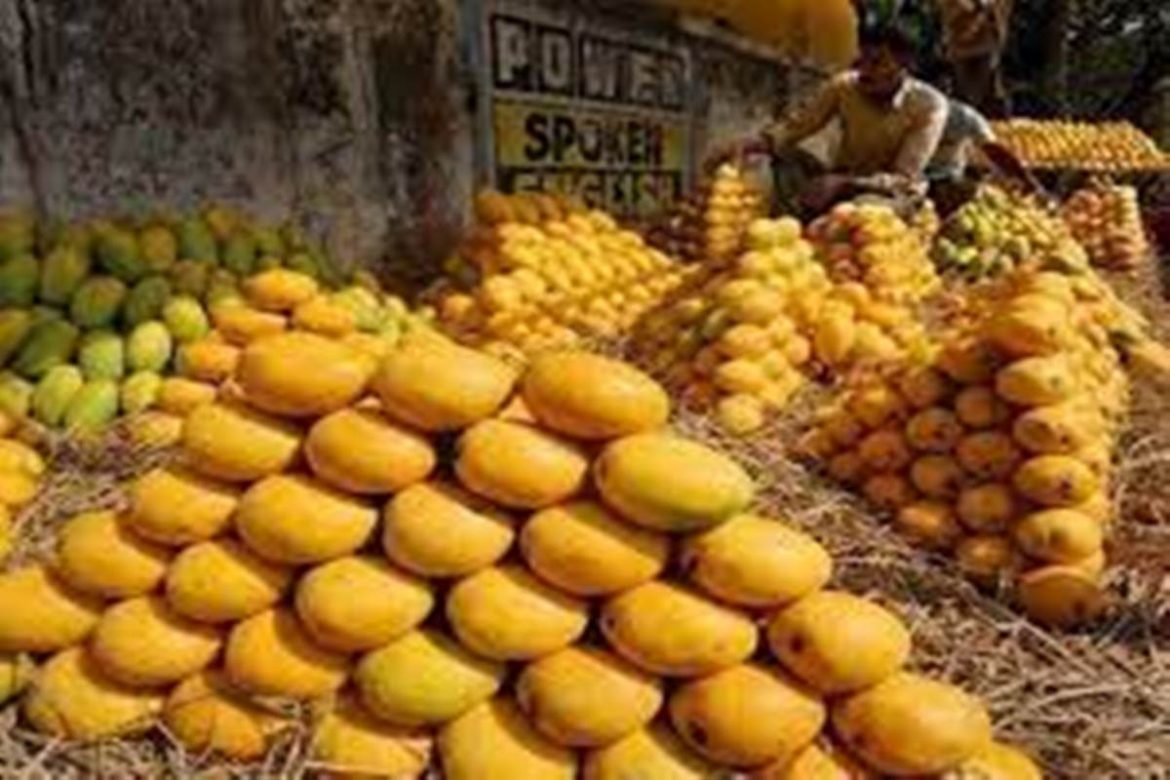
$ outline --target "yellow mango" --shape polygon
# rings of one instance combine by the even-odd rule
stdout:
[[[237,376],[248,402],[262,411],[277,415],[297,418],[321,416],[341,409],[356,401],[363,393],[376,365],[368,356],[338,341],[309,333],[292,332],[258,340],[245,349],[240,360]]]
[[[243,494],[234,517],[235,527],[242,540],[255,552],[270,561],[289,564],[306,564],[327,561],[353,552],[364,544],[376,526],[378,514],[375,508],[307,477],[294,475],[278,475],[268,477],[256,483]]]
[[[965,489],[960,492],[956,506],[958,517],[964,526],[973,532],[981,534],[999,534],[1005,532],[1019,512],[1014,494],[1010,487],[1004,483],[992,482],[973,486]]]
[[[1012,530],[1012,536],[1018,546],[1030,557],[1050,563],[1072,564],[1101,552],[1104,540],[1101,525],[1093,519],[1072,509],[1050,509],[1023,516]]]
[[[588,458],[583,450],[571,442],[531,426],[498,420],[485,420],[468,429],[459,439],[455,471],[462,484],[470,490],[506,507],[536,509],[553,505],[569,498],[581,490],[588,470]]]
[[[1043,780],[1043,774],[1030,757],[1020,749],[998,742],[989,742],[978,750],[973,756],[965,761],[956,771],[955,780],[964,780],[971,778],[978,780]]]
[[[291,568],[266,561],[232,538],[224,537],[193,545],[183,550],[173,561],[166,574],[165,594],[171,608],[185,617],[207,623],[228,623],[242,620],[274,606],[281,598],[291,582],[293,575]]]
[[[928,549],[942,551],[949,550],[959,541],[963,534],[950,504],[937,501],[918,501],[901,507],[895,515],[893,525],[896,531],[914,544]]]
[[[119,684],[105,675],[83,647],[71,647],[53,656],[39,670],[24,699],[23,709],[26,719],[38,732],[63,739],[89,741],[144,732],[151,727],[154,717],[162,707],[162,695],[155,691],[130,688]]]
[[[857,447],[857,453],[867,468],[873,472],[896,472],[904,470],[911,462],[913,455],[902,432],[896,428],[890,427],[874,431],[862,438]]]
[[[766,412],[764,402],[755,396],[744,394],[738,394],[721,398],[716,407],[716,418],[724,431],[733,436],[746,436],[755,432],[762,428],[766,422]],[[766,387],[762,392],[768,392]]]
[[[885,679],[902,667],[910,654],[911,642],[909,632],[897,616],[875,603],[848,593],[836,591],[818,591],[787,607],[776,615],[768,625],[767,639],[773,653],[791,673],[823,695],[837,695],[867,688]]]
[[[466,576],[492,565],[508,551],[515,535],[510,518],[488,502],[456,486],[437,482],[418,483],[397,494],[386,506],[383,515],[382,547],[387,556],[398,565],[421,576],[441,578]]]
[[[163,378],[156,404],[159,410],[184,418],[198,407],[215,402],[218,390],[216,385],[176,376]]]
[[[857,331],[853,317],[839,314],[819,318],[813,338],[813,351],[819,361],[830,367],[842,365],[848,360],[857,342]]]
[[[527,780],[574,780],[577,773],[577,762],[574,753],[547,740],[534,730],[512,701],[498,698],[478,705],[457,719],[445,725],[438,735],[438,747],[445,778],[449,780],[484,780],[488,778],[523,778]]]
[[[301,431],[291,424],[237,404],[216,403],[198,407],[188,415],[183,434],[183,446],[187,463],[201,474],[231,482],[250,482],[286,470],[292,463],[300,448]]]
[[[969,536],[958,544],[955,550],[955,556],[959,569],[967,576],[981,585],[993,586],[998,584],[1006,572],[1017,564],[1018,560],[1017,554],[1010,542],[1002,536],[994,535]]]
[[[318,285],[315,279],[309,275],[282,268],[274,268],[253,275],[244,280],[242,286],[249,303],[261,311],[287,312],[312,299],[317,293]]]
[[[177,445],[181,442],[184,422],[183,418],[173,414],[152,410],[148,410],[136,414],[126,420],[126,426],[132,442],[140,447],[155,448],[167,448]]]
[[[516,699],[538,731],[561,746],[581,748],[596,747],[610,744],[643,727],[651,721],[662,705],[663,695],[659,682],[607,651],[585,647],[569,647],[536,660],[524,668],[516,683]]]
[[[395,493],[425,479],[435,466],[436,456],[433,448],[426,438],[410,429],[392,422],[376,410],[342,409],[318,421],[310,430],[305,442],[305,455],[314,473],[327,483],[346,492],[370,495]]]
[[[897,386],[902,395],[913,408],[921,410],[936,406],[944,402],[950,395],[953,388],[948,378],[939,371],[927,366],[918,366],[908,370],[898,378]]]
[[[82,642],[96,625],[101,614],[102,602],[95,598],[73,590],[44,567],[35,565],[0,573],[0,652],[20,652],[43,653],[53,652]]]
[[[174,688],[164,703],[162,718],[168,730],[182,746],[193,753],[216,753],[240,761],[254,760],[262,756],[268,748],[268,737],[287,722],[254,703],[232,686],[221,671],[208,669],[189,677]]]
[[[410,631],[424,620],[434,606],[434,597],[429,583],[397,569],[378,556],[353,556],[333,560],[309,570],[300,580],[296,591],[295,606],[301,622],[315,642],[328,649],[340,652],[358,652],[382,646]]]
[[[1012,474],[1020,460],[1021,455],[1010,436],[998,431],[980,431],[963,437],[958,443],[955,452],[957,459],[964,469],[975,478],[985,480],[1002,480]]]
[[[154,469],[138,479],[131,487],[130,506],[125,522],[132,532],[146,539],[165,545],[179,546],[211,538],[226,528],[238,504],[240,495],[233,486],[205,478],[186,470],[172,467]]]
[[[912,447],[918,451],[939,454],[950,452],[958,443],[963,434],[963,426],[952,411],[943,407],[931,407],[917,413],[908,420],[905,431],[906,439]]]
[[[1012,427],[1013,438],[1025,450],[1034,454],[1071,454],[1091,443],[1094,432],[1091,417],[1075,404],[1065,403],[1031,409],[1017,417]]]
[[[994,376],[1000,360],[990,345],[973,338],[964,338],[951,341],[945,345],[936,358],[935,364],[945,375],[955,382],[964,385],[973,385],[986,383]]]
[[[1029,459],[1020,465],[1013,478],[1013,486],[1024,497],[1046,507],[1073,507],[1089,499],[1099,489],[1100,481],[1088,466],[1073,458],[1059,455],[1045,455]]]
[[[965,427],[978,430],[996,427],[1007,421],[1011,415],[1011,408],[996,395],[993,389],[985,385],[971,385],[963,389],[955,396],[954,407],[957,418]]]
[[[665,423],[670,411],[670,401],[664,389],[650,377],[624,362],[584,352],[548,352],[535,357],[521,381],[521,393],[527,406],[542,425],[562,434],[585,439],[607,439],[659,428]]]
[[[213,661],[222,646],[222,635],[213,627],[188,620],[169,609],[163,597],[137,597],[121,602],[106,610],[95,628],[89,644],[89,651],[105,673],[122,684],[134,687],[155,687],[175,683],[203,669]]]
[[[694,532],[716,526],[743,510],[754,496],[754,486],[750,477],[734,460],[704,445],[669,434],[649,433],[626,437],[608,445],[594,464],[594,480],[605,502],[629,520],[650,529],[674,533]]]
[[[416,630],[362,657],[355,670],[354,680],[364,705],[377,717],[392,724],[409,727],[443,724],[457,718],[476,705],[491,698],[502,684],[506,669],[505,665],[473,654],[445,635],[432,630]]]
[[[850,486],[856,486],[869,472],[869,467],[857,450],[849,450],[837,454],[830,458],[826,465],[826,471],[833,479]]]
[[[1011,358],[1021,358],[1053,354],[1059,350],[1067,340],[1069,315],[1067,308],[1054,301],[1037,296],[1016,299],[1006,311],[999,312],[989,320],[986,336],[992,344]]]
[[[578,639],[585,630],[588,619],[588,609],[586,604],[546,585],[519,566],[510,565],[485,569],[457,583],[449,592],[446,603],[446,614],[460,642],[478,654],[497,660],[529,660],[567,646]]]
[[[348,675],[348,664],[344,655],[331,652],[315,644],[306,633],[292,611],[285,607],[262,612],[236,624],[229,635],[223,659],[224,669],[233,684],[252,694],[302,699],[315,698],[330,694],[342,687]]]
[[[1027,358],[1013,362],[1000,370],[995,377],[996,392],[1003,399],[1018,406],[1033,407],[1053,405],[1071,399],[1079,390],[1077,378],[1066,357],[1062,354],[1053,356]]]
[[[335,704],[315,725],[311,744],[312,756],[321,766],[327,778],[393,778],[397,780],[412,780],[423,776],[432,760],[433,740],[424,732],[406,730],[385,723],[375,718],[350,696],[343,696]]]
[[[979,700],[953,686],[901,671],[872,687],[838,701],[832,708],[832,720],[835,731],[849,749],[871,766],[885,773],[898,776],[941,773],[957,768],[991,739],[991,724],[986,710]]]
[[[516,375],[507,364],[491,356],[451,344],[419,339],[408,339],[384,359],[371,385],[381,399],[387,414],[409,425],[427,431],[445,431],[461,429],[490,416],[503,406],[512,390]]]
[[[687,682],[672,694],[669,704],[670,719],[676,730],[693,750],[722,765],[747,768],[794,757],[815,739],[826,719],[825,706],[815,693],[791,677],[758,664],[743,664],[723,670],[701,679]]]
[[[1017,582],[1017,593],[1020,604],[1030,618],[1041,624],[1055,628],[1068,629],[1091,621],[1099,617],[1108,608],[1108,599],[1098,582],[1098,576],[1070,565],[1049,565],[1026,572]]]
[[[785,759],[768,765],[751,775],[751,780],[876,780],[876,776],[864,768],[856,761],[848,757],[838,748],[827,749],[815,744],[806,747],[791,761]]]
[[[24,692],[35,673],[36,667],[30,657],[25,654],[5,654],[0,654],[0,707]]]
[[[296,329],[334,338],[339,338],[353,332],[357,327],[356,316],[352,310],[338,303],[330,295],[317,295],[297,305],[292,314],[292,323]]]
[[[656,780],[706,780],[717,775],[717,768],[689,749],[667,725],[658,724],[637,731],[605,747],[587,752],[584,761],[582,780],[629,780],[633,778],[652,778]]]
[[[669,541],[661,535],[630,525],[596,502],[578,501],[548,508],[537,513],[525,524],[520,537],[520,547],[528,566],[543,579],[561,589],[578,596],[604,596],[626,590],[656,577],[664,568],[670,552]]]
[[[129,531],[121,519],[112,511],[98,511],[73,516],[61,529],[58,541],[55,572],[74,589],[99,597],[116,599],[142,595],[154,590],[165,575],[170,556],[167,549],[137,537]]]
[[[877,429],[901,415],[908,405],[896,389],[885,384],[880,384],[860,389],[853,394],[848,403],[850,413],[870,429]]]
[[[962,467],[956,460],[946,455],[926,455],[916,459],[910,467],[910,481],[918,491],[928,498],[944,500],[952,500],[957,497],[967,478]]]
[[[603,632],[610,643],[621,655],[645,671],[672,677],[687,677],[708,674],[744,661],[754,652],[758,640],[756,627],[747,616],[676,585],[654,580],[610,599],[604,606],[600,623]]]
[[[176,366],[181,377],[192,381],[219,384],[234,376],[241,356],[241,351],[238,347],[215,338],[207,337],[181,345],[176,356]]]
[[[280,334],[286,330],[289,321],[281,314],[256,309],[237,300],[231,300],[211,306],[211,319],[216,331],[229,343],[241,346]]]
[[[768,608],[781,606],[801,598],[825,585],[831,574],[832,560],[825,548],[809,535],[779,521],[744,513],[720,526],[685,540],[680,557],[680,566],[688,578],[706,592],[723,601],[750,608]]]

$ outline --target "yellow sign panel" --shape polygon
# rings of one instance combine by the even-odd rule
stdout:
[[[680,194],[688,159],[686,119],[648,112],[596,110],[569,105],[497,99],[493,106],[496,170],[500,185],[507,191],[541,190],[558,192],[579,198],[592,205],[627,214],[650,214],[660,210]]]

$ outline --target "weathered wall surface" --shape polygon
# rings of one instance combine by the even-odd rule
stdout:
[[[0,203],[24,203],[65,215],[147,210],[155,204],[188,208],[210,198],[239,203],[268,218],[297,214],[344,259],[379,260],[413,275],[425,274],[450,248],[466,215],[474,169],[468,74],[461,70],[458,0],[0,0]],[[785,71],[708,44],[695,47],[700,76],[708,80],[708,137],[717,138],[758,125],[785,95]]]

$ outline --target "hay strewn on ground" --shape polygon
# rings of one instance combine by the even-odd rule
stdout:
[[[1170,777],[1170,418],[1170,398],[1163,389],[1137,386],[1131,422],[1119,454],[1116,494],[1119,518],[1110,552],[1110,582],[1118,604],[1106,621],[1083,632],[1063,635],[1037,628],[993,595],[980,592],[955,572],[951,561],[917,552],[884,527],[869,508],[788,458],[783,450],[821,391],[811,386],[784,417],[760,435],[746,441],[725,438],[707,418],[682,409],[678,427],[736,453],[749,466],[761,484],[760,510],[806,528],[829,547],[836,561],[835,585],[878,598],[905,617],[915,633],[914,667],[958,683],[987,699],[1001,737],[1026,747],[1042,761],[1047,777],[1057,780],[1163,780]],[[15,706],[0,710],[0,778],[69,780],[85,778],[297,778],[311,775],[304,714],[259,764],[233,767],[214,759],[187,755],[159,728],[146,738],[115,740],[92,746],[62,744],[19,728]],[[35,558],[51,549],[55,527],[73,512],[124,502],[118,482],[166,457],[166,453],[141,452],[116,435],[100,446],[56,442],[51,458],[53,474],[35,504],[24,513],[16,560]],[[1170,307],[1163,300],[1152,268],[1141,275],[1114,280],[1121,294],[1145,308],[1159,337],[1170,337]]]

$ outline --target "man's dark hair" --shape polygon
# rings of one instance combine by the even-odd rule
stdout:
[[[859,38],[859,45],[862,52],[884,49],[890,52],[902,63],[908,66],[913,64],[916,56],[916,45],[912,38],[906,31],[896,24],[890,24],[861,30]]]

